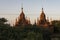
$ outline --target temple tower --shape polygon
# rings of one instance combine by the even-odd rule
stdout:
[[[21,9],[21,12],[17,19],[16,18],[15,26],[26,25],[30,24],[30,20],[26,19],[25,16],[23,9],[23,6]]]

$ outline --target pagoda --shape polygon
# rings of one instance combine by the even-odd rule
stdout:
[[[48,20],[47,21],[46,16],[44,12],[43,7],[41,13],[41,14],[39,18],[38,20],[37,18],[37,25],[42,27],[45,28],[49,26],[50,24]]]
[[[18,17],[15,22],[15,26],[27,25],[30,24],[30,20],[29,20],[25,18],[25,15],[23,11],[23,6],[21,9],[21,12],[19,16]]]

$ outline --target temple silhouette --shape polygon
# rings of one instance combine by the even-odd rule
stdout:
[[[46,20],[46,16],[42,7],[42,11],[39,19],[37,19],[37,25],[40,26],[45,27],[45,28],[51,25],[51,24],[48,20],[47,18]]]
[[[27,25],[30,24],[30,20],[26,19],[25,16],[24,12],[23,11],[23,6],[21,9],[21,12],[17,19],[16,18],[15,26]]]
[[[40,18],[39,16],[39,19],[37,19],[37,23],[35,20],[35,25],[39,26],[37,27],[49,28],[49,27],[52,28],[52,23],[48,21],[50,20],[45,18],[47,17],[46,16],[42,7]],[[25,25],[23,26],[31,24],[30,20],[28,20],[25,16],[23,9],[23,7],[21,8],[21,12],[19,16],[18,17],[17,19],[16,17],[15,26],[18,26]]]

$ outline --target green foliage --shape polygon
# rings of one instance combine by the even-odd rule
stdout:
[[[38,40],[36,39],[40,40],[41,39],[42,40],[42,33],[38,32],[38,29],[37,31],[36,33],[36,28],[31,25],[24,26],[20,26],[12,27],[8,24],[5,24],[6,21],[7,23],[7,19],[3,18],[0,18],[0,40]]]
[[[0,23],[4,23],[7,22],[7,19],[3,18],[0,18]]]
[[[45,29],[41,27],[37,27],[37,25],[35,24],[33,25],[29,24],[31,25],[22,26],[24,25],[18,26],[13,26],[13,27],[8,24],[5,24],[6,21],[7,23],[7,19],[3,18],[0,18],[0,40],[43,40],[44,38],[43,37],[44,35],[45,39],[47,34],[48,39],[50,34],[48,27],[47,29]],[[60,22],[53,21],[52,24],[53,22],[54,27],[60,27]],[[55,30],[56,30],[56,29],[55,28]]]
[[[56,32],[60,32],[60,20],[53,20],[52,23],[54,27],[54,31]]]

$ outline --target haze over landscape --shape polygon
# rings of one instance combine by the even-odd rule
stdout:
[[[21,12],[21,6],[22,0],[0,0],[0,17],[4,17],[7,18],[10,24],[13,24],[16,18],[18,17]],[[23,0],[23,4],[24,12],[28,19],[29,18],[30,18],[32,23],[33,23],[34,20],[38,18],[39,18],[41,12],[42,4],[42,0]],[[52,18],[54,20],[60,20],[60,0],[43,0],[43,5],[44,11],[47,17],[49,17],[49,19]]]

